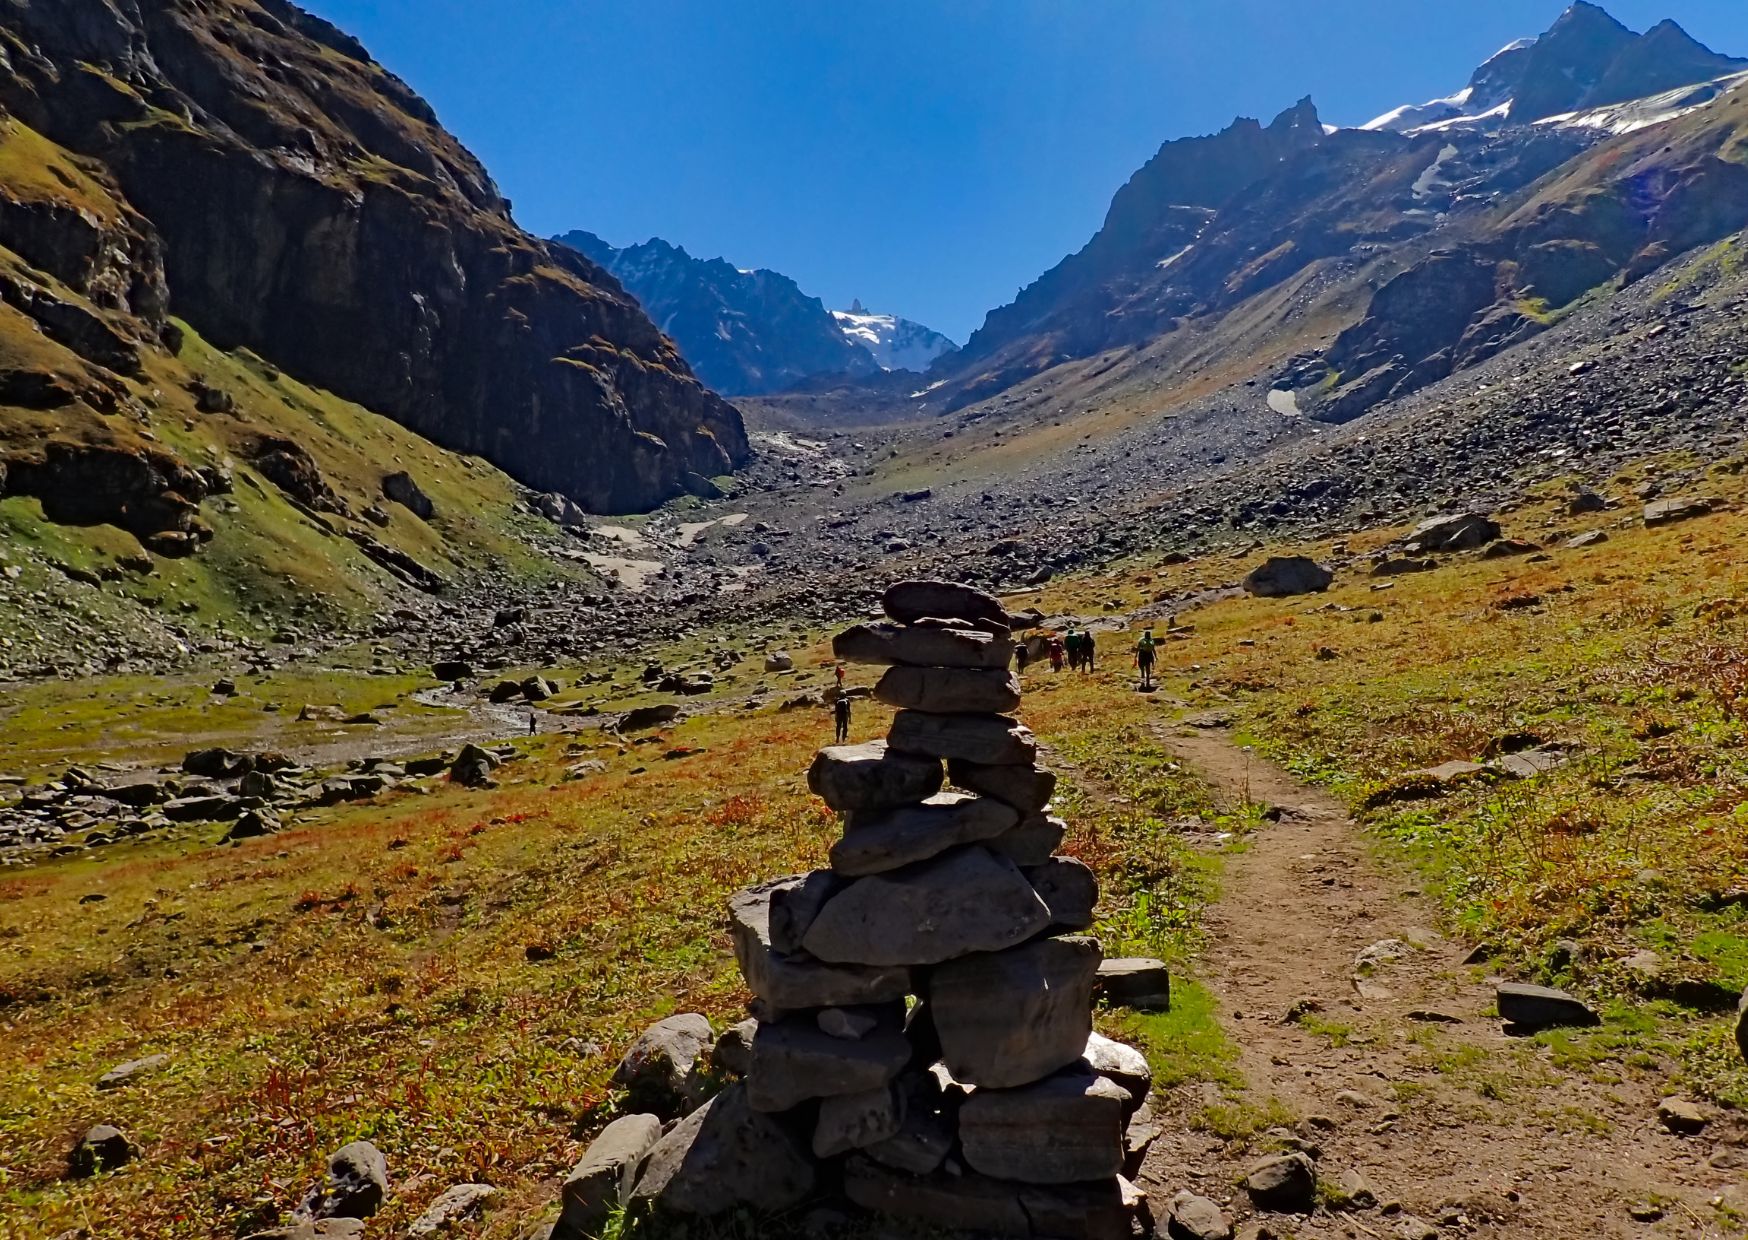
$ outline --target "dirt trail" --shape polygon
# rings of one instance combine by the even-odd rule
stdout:
[[[1294,1133],[1320,1146],[1319,1178],[1334,1184],[1350,1169],[1362,1170],[1382,1208],[1300,1219],[1270,1218],[1271,1234],[1311,1237],[1721,1237],[1748,1234],[1709,1202],[1720,1195],[1735,1211],[1748,1212],[1748,1136],[1740,1123],[1716,1118],[1701,1137],[1667,1134],[1655,1115],[1667,1084],[1662,1072],[1609,1062],[1568,1070],[1557,1066],[1549,1048],[1503,1034],[1484,969],[1463,964],[1470,948],[1435,932],[1437,912],[1409,874],[1373,857],[1359,827],[1336,801],[1236,746],[1224,733],[1167,727],[1157,729],[1161,745],[1235,802],[1245,797],[1278,808],[1281,816],[1228,858],[1221,897],[1208,913],[1209,942],[1200,977],[1216,994],[1223,1026],[1238,1045],[1250,1103],[1278,1099],[1299,1122]],[[1181,1090],[1167,1102],[1176,1120],[1150,1158],[1142,1181],[1160,1210],[1183,1187],[1223,1201],[1237,1219],[1253,1213],[1238,1183],[1259,1154],[1234,1150],[1193,1123],[1221,1092],[1208,1086]],[[1392,939],[1373,968],[1356,967],[1360,953]],[[1284,1017],[1307,1002],[1318,1008],[1297,1022]]]

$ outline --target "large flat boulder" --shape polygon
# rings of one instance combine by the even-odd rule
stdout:
[[[1719,506],[1720,501],[1715,498],[1689,495],[1662,499],[1646,504],[1643,514],[1644,523],[1648,527],[1662,526],[1710,514]]]
[[[875,967],[824,963],[812,957],[776,950],[773,924],[783,922],[781,897],[793,889],[782,884],[804,884],[806,880],[790,879],[745,890],[730,901],[731,936],[737,961],[748,987],[775,1013],[814,1008],[871,1004],[905,998],[913,986],[908,967]]]
[[[1006,609],[995,597],[983,591],[962,584],[939,581],[916,580],[896,583],[883,592],[882,607],[887,615],[900,624],[912,624],[927,618],[950,618],[968,621],[981,621],[1005,627],[1009,619]]]
[[[1500,539],[1502,532],[1500,525],[1482,513],[1461,513],[1433,517],[1420,523],[1409,535],[1405,542],[1409,549],[1425,552],[1453,552],[1476,549]]]
[[[857,625],[837,635],[833,641],[833,655],[844,662],[881,666],[894,666],[1005,669],[1012,657],[1012,643],[1005,637],[981,630],[883,624]]]
[[[884,740],[855,745],[825,748],[818,753],[808,773],[808,787],[836,812],[876,812],[922,801],[942,789],[943,775],[940,761],[922,756],[890,752]]]
[[[885,872],[928,859],[955,847],[989,839],[1012,829],[1020,821],[1018,812],[998,800],[961,793],[941,793],[920,804],[876,814],[851,814],[845,835],[830,850],[831,870],[844,877],[858,877]]]
[[[876,700],[899,709],[914,709],[936,713],[1005,713],[1018,709],[1021,701],[1021,685],[1016,675],[1006,670],[894,666],[884,673],[872,692]]]
[[[1036,1184],[1084,1183],[1117,1175],[1123,1167],[1124,1127],[1130,1094],[1114,1082],[1077,1066],[1024,1087],[1008,1089],[978,1088],[959,1110],[959,1133],[965,1161],[977,1172],[994,1177]]]
[[[798,1205],[814,1191],[815,1165],[805,1144],[789,1126],[750,1107],[744,1086],[731,1085],[669,1131],[649,1153],[631,1197],[633,1205],[649,1205],[677,1215],[711,1217],[745,1206],[760,1212],[778,1212]]]
[[[974,844],[901,869],[858,879],[827,903],[802,939],[807,952],[828,963],[880,966],[932,965],[971,953],[996,951],[1028,939],[1049,925],[1049,909],[1014,863]]]
[[[1308,558],[1300,556],[1271,557],[1245,577],[1242,584],[1247,593],[1259,597],[1287,597],[1326,591],[1334,578],[1334,573]]]
[[[956,1079],[975,1086],[1002,1089],[1031,1084],[1073,1063],[1084,1054],[1091,1031],[1092,990],[1102,952],[1096,939],[1085,937],[1042,939],[1003,951],[978,954],[945,963],[930,973],[926,997],[945,1065]]]
[[[1042,811],[1053,797],[1058,781],[1054,772],[1033,766],[987,766],[955,759],[948,765],[948,778],[955,787],[998,799],[1029,815]]]
[[[1496,1002],[1498,1013],[1503,1020],[1527,1030],[1536,1030],[1555,1027],[1586,1027],[1600,1024],[1600,1017],[1582,1001],[1562,990],[1529,984],[1503,983],[1496,988]]]
[[[910,1062],[912,1051],[899,1022],[888,1023],[857,1040],[834,1037],[803,1016],[760,1025],[753,1040],[751,1064],[746,1078],[747,1100],[752,1109],[763,1112],[785,1112],[811,1099],[865,1093],[887,1087]]]
[[[1037,749],[1035,738],[1026,727],[1007,717],[989,714],[935,714],[903,709],[895,717],[887,738],[890,750],[939,759],[957,759],[983,765],[1031,766],[1035,761]]]

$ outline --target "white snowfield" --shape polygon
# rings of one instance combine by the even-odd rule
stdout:
[[[1686,115],[1748,84],[1748,70],[1707,82],[1680,88],[1647,98],[1549,117],[1536,123],[1543,125],[1600,129],[1615,135],[1627,134]]]
[[[948,338],[920,324],[894,316],[868,313],[858,300],[850,311],[831,311],[832,315],[846,336],[869,351],[883,370],[926,371],[931,363],[943,354],[956,350],[957,346]]]

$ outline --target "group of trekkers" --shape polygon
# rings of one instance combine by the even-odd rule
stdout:
[[[1070,627],[1065,634],[1053,633],[1018,641],[1015,645],[1015,663],[1018,671],[1024,672],[1034,656],[1035,647],[1040,644],[1053,672],[1062,672],[1066,666],[1069,670],[1090,673],[1096,670],[1097,650],[1095,638],[1090,629]],[[1154,686],[1157,641],[1149,627],[1135,644],[1134,663],[1139,672],[1142,690],[1151,690]]]

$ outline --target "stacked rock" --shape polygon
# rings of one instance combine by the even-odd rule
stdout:
[[[716,1101],[762,1131],[761,1160],[775,1140],[814,1162],[810,1178],[786,1155],[786,1174],[773,1177],[744,1159],[743,1203],[785,1209],[834,1185],[857,1207],[939,1226],[1022,1236],[1121,1238],[1148,1226],[1145,1199],[1126,1177],[1137,1170],[1130,1123],[1151,1089],[1150,1071],[1139,1052],[1093,1033],[1091,1016],[1102,948],[1090,936],[1098,885],[1085,864],[1056,854],[1066,826],[1048,812],[1056,776],[1038,766],[1035,738],[1011,716],[1020,703],[1020,683],[1010,671],[1010,619],[998,599],[946,582],[906,582],[887,590],[882,604],[892,622],[856,626],[835,639],[839,659],[886,667],[873,696],[898,710],[886,741],[825,749],[809,771],[809,786],[845,819],[826,869],[749,888],[730,903],[736,956],[755,1001],[754,1020],[732,1032],[733,1055],[719,1047],[718,1064],[743,1071],[739,1093]],[[754,1179],[779,1182],[788,1200],[751,1200]],[[686,1209],[669,1194],[651,1192],[647,1174],[637,1193]]]

